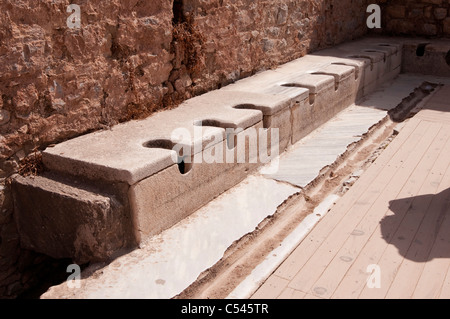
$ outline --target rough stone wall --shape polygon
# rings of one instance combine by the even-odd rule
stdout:
[[[0,297],[14,297],[38,283],[41,278],[35,274],[51,273],[59,263],[44,256],[21,249],[15,223],[7,177],[17,172],[30,173],[39,169],[39,151],[51,144],[128,120],[147,116],[157,109],[171,107],[187,98],[227,84],[241,78],[302,56],[309,52],[359,37],[367,32],[365,23],[367,0],[157,0],[153,1],[139,0],[2,0],[0,6]],[[73,2],[81,6],[81,29],[71,29],[66,26],[67,6]]]
[[[193,74],[195,90],[200,92],[218,85],[225,85],[238,79],[250,75],[256,71],[274,66],[295,59],[315,50],[333,45],[362,36],[366,32],[365,21],[365,12],[368,0],[281,0],[277,1],[271,0],[254,1],[250,0],[207,0],[184,0],[184,11],[192,16],[198,30],[205,36],[203,48],[202,68]]]
[[[382,0],[380,4],[383,12],[383,32],[388,34],[397,35],[426,36],[427,37],[450,37],[450,0]]]

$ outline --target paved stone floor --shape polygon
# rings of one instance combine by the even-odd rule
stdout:
[[[442,87],[427,103],[423,109],[406,123],[399,134],[380,156],[350,189],[255,293],[251,298],[450,298],[450,85]]]

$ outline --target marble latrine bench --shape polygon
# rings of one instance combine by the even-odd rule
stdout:
[[[275,146],[280,153],[346,108],[373,91],[381,84],[396,77],[401,72],[404,41],[393,38],[375,38],[356,41],[311,54],[271,70],[265,71],[222,88],[188,100],[175,109],[159,112],[146,119],[120,124],[108,130],[91,133],[48,148],[42,154],[46,172],[39,176],[31,177],[15,176],[12,185],[16,220],[23,247],[57,258],[71,258],[78,263],[106,260],[141,243],[177,223],[219,195],[237,184],[263,164],[260,160],[260,154],[252,152],[252,148],[258,148],[267,136],[269,149]],[[235,160],[215,163],[193,160],[201,154],[219,152]],[[239,150],[244,150],[246,162],[241,163],[237,160]],[[189,134],[178,140],[176,132],[181,129]],[[278,143],[274,144],[272,129],[277,129]],[[184,150],[183,155],[174,151],[176,144]],[[231,137],[227,129],[233,129],[235,134]]]

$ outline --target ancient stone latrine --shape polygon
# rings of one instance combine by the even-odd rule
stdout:
[[[47,274],[54,272],[61,263],[45,255],[21,248],[21,240],[17,231],[9,178],[14,174],[37,175],[43,169],[40,152],[49,146],[91,132],[106,129],[118,123],[146,117],[158,110],[174,107],[186,99],[229,84],[258,72],[298,58],[308,53],[363,36],[369,32],[366,26],[366,9],[371,0],[305,0],[261,1],[193,0],[127,1],[123,0],[103,1],[77,1],[81,8],[81,29],[69,29],[66,24],[68,1],[7,1],[0,3],[0,277],[0,297],[13,298],[39,284]],[[381,1],[383,25],[377,32],[399,35],[450,36],[449,2],[439,0],[417,1],[404,4],[400,1]],[[425,72],[435,64],[417,61],[417,56],[427,57],[440,56],[443,52],[425,41],[422,46],[405,46],[403,68],[413,65]],[[445,59],[439,59],[440,63],[448,64],[450,59],[448,52]],[[444,69],[437,64],[435,73]],[[408,59],[414,59],[415,63],[407,63]]]

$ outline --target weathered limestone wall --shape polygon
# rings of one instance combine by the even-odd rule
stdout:
[[[194,84],[200,89],[206,89],[217,84],[224,85],[246,76],[258,70],[280,64],[302,56],[309,52],[359,37],[366,33],[365,20],[366,0],[325,0],[281,0],[277,1],[269,0],[262,1],[240,0],[227,1],[221,0],[184,0],[184,10],[193,16],[198,29],[204,37],[202,67],[199,71],[194,73]]]
[[[147,116],[158,109],[172,106],[187,98],[227,84],[263,69],[269,68],[302,56],[306,53],[364,35],[367,0],[183,0],[160,0],[156,1],[122,0],[101,1],[97,0],[3,0],[0,5],[0,297],[14,297],[36,284],[46,272],[52,272],[58,263],[46,257],[20,248],[20,239],[17,233],[7,178],[16,172],[29,173],[39,168],[38,153],[35,162],[34,150],[40,151],[47,146],[91,131],[103,129],[120,122]],[[65,21],[70,14],[66,10],[70,2],[81,6],[81,29],[69,29]]]
[[[450,1],[446,0],[384,0],[380,2],[383,12],[383,32],[388,34],[399,35],[426,36],[437,37],[450,37]]]

